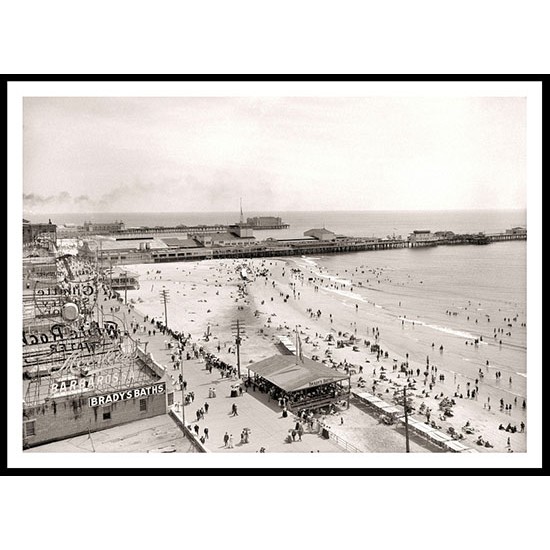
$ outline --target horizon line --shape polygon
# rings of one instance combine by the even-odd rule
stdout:
[[[249,210],[249,212],[254,213],[258,212],[274,214],[285,212],[289,213],[330,212],[363,212],[367,213],[372,212],[425,212],[429,211],[434,212],[467,211],[518,211],[527,210],[527,207],[519,207],[517,208],[437,208],[415,209],[371,209],[367,210],[357,209],[324,209],[302,210],[286,210],[282,209],[274,210]],[[239,213],[239,210],[181,210],[165,211],[124,210],[110,211],[94,210],[86,211],[70,211],[60,212],[45,210],[35,212],[38,214],[44,213],[49,214],[177,214],[184,213],[188,214],[217,213],[227,214]],[[33,211],[23,208],[23,212],[33,213]]]

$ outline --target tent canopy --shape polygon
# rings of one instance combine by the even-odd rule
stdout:
[[[330,383],[348,379],[348,376],[329,368],[318,362],[306,357],[301,360],[295,356],[287,355],[276,355],[260,361],[250,366],[250,370],[269,381],[286,392],[290,392],[319,386]]]

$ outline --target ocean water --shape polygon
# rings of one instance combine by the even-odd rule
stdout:
[[[340,324],[356,327],[360,336],[372,335],[372,327],[380,327],[382,338],[391,333],[388,346],[403,357],[408,352],[412,360],[421,361],[428,355],[448,369],[473,380],[482,367],[489,380],[498,369],[506,380],[511,376],[514,380],[513,393],[523,396],[525,390],[521,381],[527,374],[526,338],[527,334],[527,294],[526,241],[510,241],[477,246],[469,245],[375,251],[297,258],[289,260],[311,276],[324,278],[323,292],[331,294],[335,300],[333,313]],[[441,344],[444,348],[444,359],[439,350]]]
[[[433,342],[445,343],[446,357],[472,375],[488,361],[504,372],[526,375],[526,324],[527,248],[525,240],[479,246],[470,245],[372,251],[313,257],[295,257],[289,261],[326,278],[334,285],[325,287],[339,302],[343,311],[355,313],[355,303],[364,311],[366,324],[384,323],[388,327],[403,327],[403,337],[395,343],[400,350],[422,357]],[[244,216],[277,215],[290,225],[290,229],[255,231],[256,238],[299,238],[307,230],[316,227],[325,227],[337,233],[352,236],[382,237],[393,235],[405,237],[415,229],[448,230],[456,233],[503,232],[510,227],[527,225],[526,210],[476,210],[472,211],[326,212],[245,212]],[[108,222],[117,219],[124,221],[126,226],[159,225],[235,223],[239,218],[239,212],[211,213],[130,213],[44,214],[38,219],[28,214],[28,219],[35,221],[51,218],[54,223]],[[483,343],[474,356],[464,347],[465,341],[483,336]],[[494,328],[512,333],[494,335]],[[515,318],[512,328],[508,327],[508,318]]]

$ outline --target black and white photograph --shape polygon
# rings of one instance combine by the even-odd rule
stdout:
[[[333,468],[523,468],[541,465],[541,371],[539,309],[541,154],[541,84],[527,81],[459,82],[354,82],[246,81],[228,82],[19,82],[10,89],[10,142],[21,147],[13,165],[22,187],[10,186],[9,231],[22,224],[18,273],[11,274],[11,331],[21,331],[22,347],[12,353],[9,376],[11,423],[9,455],[15,465],[32,468],[57,464],[88,467],[223,468]]]

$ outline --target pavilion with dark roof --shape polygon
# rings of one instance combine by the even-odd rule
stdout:
[[[276,390],[275,395],[285,395],[289,409],[294,410],[304,410],[317,409],[335,404],[345,399],[349,408],[350,386],[350,379],[348,375],[327,367],[323,364],[306,357],[301,358],[294,355],[275,355],[250,365],[249,369],[255,374],[256,379],[260,378],[268,382]],[[346,385],[341,384],[344,380],[348,381]]]

